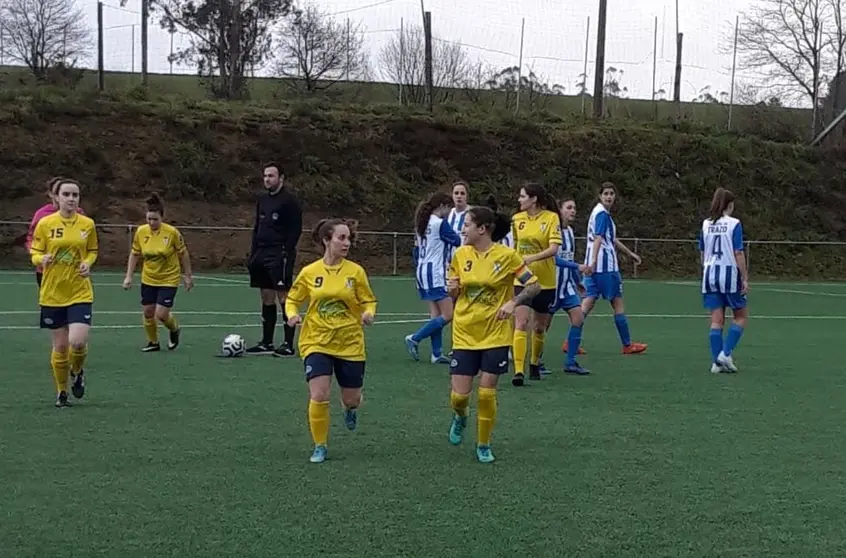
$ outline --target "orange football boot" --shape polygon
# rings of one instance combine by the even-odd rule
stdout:
[[[565,340],[562,346],[562,352],[566,353],[568,350],[568,342],[569,341]],[[579,355],[585,355],[587,354],[585,350],[580,346],[577,353]]]
[[[622,354],[626,355],[639,354],[647,351],[648,345],[644,343],[632,342],[630,345],[622,348]]]

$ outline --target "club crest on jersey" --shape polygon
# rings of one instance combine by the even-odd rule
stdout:
[[[547,227],[547,224],[545,223],[541,223],[540,228],[542,232],[545,232]]]
[[[346,288],[350,289],[354,288],[355,282],[353,278],[352,277],[348,277],[345,282]]]
[[[89,233],[89,231],[85,230],[81,231],[80,232],[80,236],[82,239],[86,239]]]
[[[499,273],[502,268],[501,264],[498,260],[497,262],[494,262],[493,269],[494,269],[494,273]]]

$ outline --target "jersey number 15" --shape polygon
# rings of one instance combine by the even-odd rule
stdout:
[[[63,236],[63,232],[64,232],[63,228],[56,228],[50,230],[50,238],[56,239],[64,237]]]

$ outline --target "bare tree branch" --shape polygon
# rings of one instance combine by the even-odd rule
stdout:
[[[824,85],[824,69],[830,68],[827,52],[830,44],[823,38],[823,25],[831,16],[831,0],[760,0],[748,13],[743,15],[738,31],[739,67],[758,72],[767,84],[766,88],[783,97],[819,102]]]
[[[37,79],[42,80],[51,68],[62,67],[68,68],[73,67],[90,52],[92,44],[90,32],[86,25],[82,10],[78,8],[73,0],[5,0],[0,6],[0,25],[6,44],[4,50],[11,59],[26,65]]]
[[[390,39],[380,52],[378,57],[380,69],[384,79],[402,85],[404,94],[404,102],[413,103],[423,103],[425,99],[425,39],[423,30],[420,26],[407,28],[400,34]],[[473,81],[476,70],[470,60],[466,50],[461,44],[433,38],[433,102],[438,103],[451,99],[454,93]]]
[[[292,79],[288,83],[297,88],[301,87],[310,92],[327,88],[340,81],[351,81],[362,80],[367,76],[368,60],[364,50],[364,29],[360,23],[353,23],[348,20],[342,23],[337,21],[313,4],[308,4],[296,17],[288,19],[280,25],[278,35],[278,46],[275,50],[276,63],[275,67],[277,75]]]

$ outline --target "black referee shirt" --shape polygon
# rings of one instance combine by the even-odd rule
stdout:
[[[251,253],[264,249],[285,249],[290,255],[295,252],[302,230],[302,210],[297,199],[289,192],[283,188],[274,194],[267,192],[258,197],[256,208],[256,219],[253,230]]]

